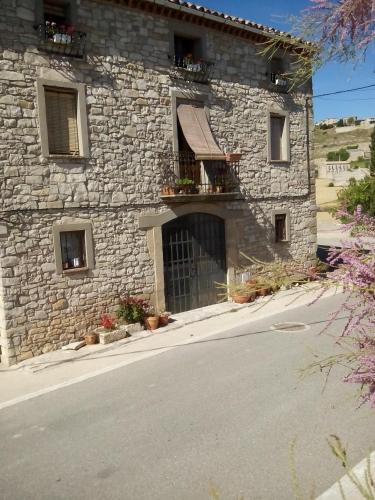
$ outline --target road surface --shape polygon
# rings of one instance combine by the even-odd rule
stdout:
[[[375,448],[374,419],[372,412],[366,408],[356,409],[355,387],[341,382],[342,371],[333,373],[323,393],[324,378],[320,373],[299,381],[297,372],[312,360],[312,351],[326,355],[335,352],[334,342],[327,334],[319,335],[324,320],[341,299],[337,297],[323,299],[313,306],[303,307],[243,326],[193,344],[186,345],[85,381],[0,410],[0,499],[5,500],[152,500],[190,500],[211,499],[210,490],[218,491],[221,500],[243,498],[247,500],[290,500],[294,498],[289,457],[291,443],[295,440],[296,473],[307,499],[313,487],[317,496],[344,474],[328,447],[325,439],[334,432],[348,445],[348,453],[353,465]],[[272,323],[288,320],[309,323],[310,329],[302,332],[286,333],[269,330]],[[331,331],[339,332],[345,319],[336,321]]]

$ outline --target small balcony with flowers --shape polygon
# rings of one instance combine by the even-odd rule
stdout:
[[[52,20],[47,20],[43,23],[38,25],[37,27],[39,38],[39,50],[46,52],[69,57],[79,58],[83,58],[85,54],[86,33],[77,30],[74,25],[64,24],[59,24]]]
[[[174,37],[174,53],[168,57],[171,61],[170,76],[173,79],[182,80],[186,82],[192,82],[204,84],[208,84],[211,80],[214,67],[214,63],[206,60],[203,54],[202,44],[202,40],[198,38],[189,38],[184,36],[176,35]]]
[[[239,179],[241,153],[227,153],[222,151],[216,142],[211,131],[204,108],[198,105],[188,104],[181,104],[177,107],[178,129],[178,152],[166,154],[161,158],[163,181],[161,192],[161,198],[166,202],[172,203],[194,201],[223,201],[241,198]]]

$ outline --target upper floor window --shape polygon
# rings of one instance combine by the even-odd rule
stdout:
[[[41,41],[39,48],[46,51],[60,54],[72,57],[83,57],[85,46],[86,34],[77,30],[77,7],[76,0],[36,0],[36,26],[38,27]]]
[[[188,67],[190,65],[195,65],[199,64],[202,58],[201,41],[199,38],[191,38],[174,34],[174,52],[175,62],[176,66],[184,67]]]
[[[273,57],[270,62],[270,78],[272,83],[276,83],[276,80],[283,77],[282,76],[284,71],[284,66],[283,61],[281,58],[277,57]]]
[[[57,81],[37,79],[37,90],[41,144],[43,156],[59,155],[69,157],[87,157],[89,152],[85,93],[85,89],[83,84],[61,81]]]
[[[77,92],[73,89],[56,88],[46,87],[45,92],[46,115],[47,121],[48,139],[49,153],[59,155],[79,155],[79,143],[77,117]]]
[[[268,144],[268,159],[272,162],[286,162],[290,161],[289,127],[289,118],[287,112],[271,112],[269,115]]]
[[[70,4],[65,2],[60,2],[57,0],[44,0],[43,4],[44,12],[44,22],[56,23],[57,26],[66,25],[70,24],[72,22],[70,14]]]

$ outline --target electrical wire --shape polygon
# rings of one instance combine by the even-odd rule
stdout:
[[[356,91],[365,89],[373,87],[375,87],[375,83],[373,84],[361,87],[350,89],[343,90],[317,95],[311,97],[314,98],[318,98],[326,96],[334,95],[344,93]]]

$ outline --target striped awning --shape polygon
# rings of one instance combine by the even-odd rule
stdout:
[[[196,160],[225,160],[226,156],[221,150],[217,144],[212,134],[204,108],[190,104],[180,104],[177,109],[178,118],[183,133],[188,144],[195,154]]]

